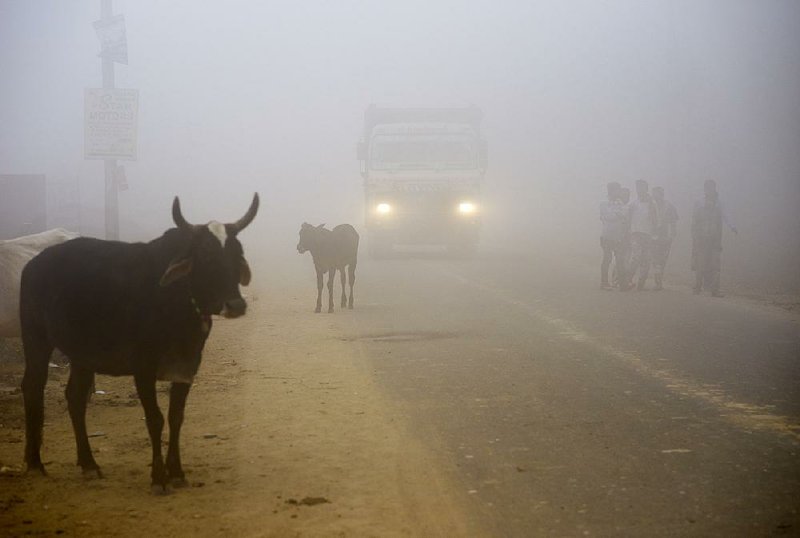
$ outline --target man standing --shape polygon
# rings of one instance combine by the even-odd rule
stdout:
[[[658,221],[657,207],[649,193],[649,184],[643,180],[636,180],[636,186],[637,199],[631,205],[631,246],[632,250],[629,280],[632,285],[634,277],[638,271],[637,291],[644,290],[651,263],[653,237],[655,233]]]
[[[695,294],[701,293],[703,287],[710,288],[712,297],[722,297],[720,290],[720,278],[723,222],[725,222],[734,233],[738,233],[735,227],[731,224],[720,203],[716,183],[712,180],[707,180],[704,185],[704,200],[695,205],[692,221],[692,237],[693,241],[692,260],[692,266],[696,273],[696,279],[694,289]]]
[[[616,182],[609,182],[607,186],[607,200],[600,203],[600,219],[602,223],[600,242],[603,253],[603,258],[601,264],[601,288],[607,290],[612,289],[608,277],[609,267],[613,256],[616,265],[618,277],[624,283],[625,267],[623,252],[623,242],[627,226],[627,209],[621,201],[621,185]]]
[[[665,200],[664,195],[664,191],[662,187],[655,187],[652,193],[658,213],[658,222],[653,241],[653,264],[655,271],[654,277],[655,281],[655,290],[663,290],[663,278],[667,261],[670,253],[672,242],[676,236],[678,216],[677,211],[673,204]]]
[[[615,263],[613,280],[614,286],[619,288],[622,291],[630,291],[630,286],[628,280],[630,277],[628,273],[631,267],[631,221],[630,217],[631,211],[631,194],[630,189],[626,187],[622,187],[620,191],[621,202],[624,208],[624,212],[626,220],[622,245],[622,252],[620,266],[625,268],[626,275],[627,279],[621,279]]]

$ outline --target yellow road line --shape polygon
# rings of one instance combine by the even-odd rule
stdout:
[[[471,280],[453,271],[441,267],[447,274],[464,284],[492,294],[505,303],[517,307],[536,319],[549,325],[558,330],[559,335],[566,339],[593,346],[605,354],[613,357],[625,363],[642,375],[658,380],[670,391],[680,395],[702,401],[717,408],[723,417],[742,429],[771,432],[787,436],[795,441],[800,441],[800,423],[788,417],[771,413],[771,406],[756,405],[737,401],[718,387],[695,382],[667,369],[655,367],[645,361],[635,352],[621,350],[602,342],[568,321],[548,314],[539,308],[519,300],[505,296],[499,288]]]

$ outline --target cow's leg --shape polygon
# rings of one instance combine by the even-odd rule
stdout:
[[[153,493],[166,493],[167,475],[161,451],[161,436],[164,424],[163,416],[157,404],[155,375],[149,374],[136,374],[134,378],[136,387],[144,412],[152,447],[151,485]]]
[[[170,398],[168,416],[169,430],[169,443],[166,461],[167,473],[172,485],[176,487],[183,487],[187,485],[181,463],[179,441],[181,428],[184,417],[185,404],[191,385],[187,383],[171,383]]]
[[[332,313],[334,311],[333,302],[333,283],[335,276],[336,272],[336,268],[334,267],[329,270],[329,276],[327,285],[329,298],[328,303],[328,313]]]
[[[345,308],[347,306],[346,283],[346,277],[345,266],[343,266],[338,270],[340,271],[341,291],[341,308]]]
[[[349,309],[353,309],[354,303],[353,289],[355,280],[355,271],[357,263],[354,260],[348,267],[349,288],[350,288],[348,307]]]
[[[318,268],[316,272],[317,272],[317,292],[318,290],[317,299],[315,313],[320,313],[322,305],[321,295],[322,297],[323,281],[324,271]]]
[[[84,475],[95,475],[102,478],[102,474],[98,465],[93,457],[87,434],[86,421],[86,411],[88,398],[94,382],[94,372],[78,367],[73,363],[71,367],[70,375],[65,393],[76,442],[77,452],[77,464],[83,469]]]
[[[46,475],[40,456],[44,418],[44,389],[47,381],[49,360],[53,347],[43,338],[28,336],[23,330],[23,341],[25,357],[25,370],[22,382],[26,427],[25,461],[28,471],[37,470]]]

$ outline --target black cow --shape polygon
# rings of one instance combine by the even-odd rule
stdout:
[[[86,407],[95,373],[119,376],[132,374],[144,412],[152,446],[152,485],[155,492],[164,492],[169,482],[178,487],[186,484],[178,446],[186,398],[200,363],[202,350],[211,328],[211,314],[233,317],[244,316],[247,306],[238,288],[249,283],[251,274],[236,235],[254,219],[260,202],[256,193],[246,215],[231,225],[213,221],[206,225],[190,225],[182,215],[178,198],[173,199],[172,214],[176,227],[149,243],[128,243],[79,238],[46,249],[28,263],[22,273],[20,309],[25,368],[22,385],[26,418],[25,458],[28,470],[45,471],[40,456],[44,411],[44,394],[50,354],[56,347],[69,357],[71,367],[65,394],[77,444],[77,459],[85,474],[102,476],[89,446],[85,420]],[[164,420],[156,399],[156,379],[171,381],[169,412],[169,443],[165,465],[160,447]]]
[[[323,224],[316,226],[303,222],[300,229],[297,249],[301,254],[307,251],[311,252],[316,271],[318,292],[315,313],[321,312],[322,300],[323,277],[325,272],[329,272],[328,287],[329,294],[328,313],[333,312],[333,280],[338,269],[341,273],[341,282],[342,288],[341,307],[353,308],[353,291],[359,239],[359,235],[351,225],[347,224],[338,225],[332,230],[325,229]],[[349,302],[345,292],[345,269],[346,265],[348,269],[350,291]]]

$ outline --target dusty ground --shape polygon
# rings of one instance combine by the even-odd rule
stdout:
[[[246,319],[216,321],[200,373],[188,401],[181,453],[191,487],[163,497],[152,496],[149,489],[149,445],[142,412],[130,378],[98,377],[96,388],[106,394],[95,394],[87,415],[92,445],[106,478],[86,480],[75,465],[74,441],[63,395],[69,369],[51,367],[46,396],[46,418],[43,454],[49,477],[22,474],[23,430],[22,398],[18,391],[23,364],[6,356],[0,361],[0,535],[150,536],[450,536],[482,534],[472,527],[454,492],[431,453],[409,433],[403,419],[393,411],[373,385],[358,344],[343,339],[333,324],[335,318],[310,314],[308,297],[276,296],[272,290],[268,300],[256,290]],[[161,410],[166,411],[166,383],[160,391]]]
[[[610,293],[598,289],[596,268],[553,260],[482,254],[470,260],[454,260],[435,254],[360,261],[355,310],[314,315],[314,273],[309,256],[296,255],[288,240],[251,259],[256,280],[245,319],[216,321],[196,384],[189,397],[182,447],[190,487],[163,498],[149,494],[149,441],[131,380],[101,377],[88,415],[93,447],[107,478],[87,481],[75,465],[74,442],[62,392],[69,371],[53,366],[48,386],[44,452],[50,477],[22,475],[22,404],[18,389],[23,368],[18,359],[0,359],[0,535],[159,536],[693,536],[793,536],[800,530],[800,388],[800,316],[795,298],[765,300],[744,296],[726,285],[724,300],[692,295],[690,288],[671,282],[662,292]]]

